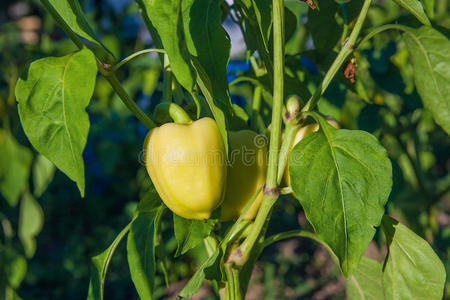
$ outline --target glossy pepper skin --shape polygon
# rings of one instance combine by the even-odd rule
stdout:
[[[304,138],[310,134],[319,130],[319,125],[316,123],[312,124],[310,124],[302,127],[298,130],[295,136],[289,151],[289,154],[298,142],[299,142]],[[289,164],[289,160],[288,162],[284,173],[284,179],[286,186],[290,186]],[[327,117],[327,122],[332,126],[337,129],[340,129],[340,125],[338,123],[335,119],[331,117]]]
[[[222,208],[221,221],[236,220],[245,208],[247,204],[258,190],[262,190],[266,178],[267,164],[267,149],[266,140],[253,131],[249,130],[243,130],[235,132],[229,132],[229,140],[231,152],[229,156],[230,160],[225,198],[222,204]],[[243,218],[249,220],[253,219],[257,213],[262,199],[262,192],[260,192],[252,205]]]
[[[159,195],[168,208],[183,218],[204,220],[209,218],[212,211],[221,204],[227,176],[226,153],[224,144],[216,122],[212,119],[207,117],[188,124],[167,123],[157,128],[152,129],[147,136],[144,145],[145,162],[148,173]]]

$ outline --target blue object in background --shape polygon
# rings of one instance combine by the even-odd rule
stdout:
[[[233,60],[235,61],[230,61],[227,66],[227,79],[229,83],[233,81],[237,78],[237,74],[239,73],[248,71],[250,65],[248,61],[238,60]]]
[[[245,106],[246,101],[243,97],[234,95],[231,95],[231,100],[232,104],[235,104],[239,106],[244,108]]]
[[[317,68],[307,57],[303,56],[301,56],[300,59],[301,63],[305,66],[308,72],[313,75],[319,72]]]

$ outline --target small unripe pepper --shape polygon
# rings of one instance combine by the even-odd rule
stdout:
[[[207,117],[185,124],[167,123],[150,131],[147,136],[144,145],[145,162],[148,173],[159,195],[168,208],[181,217],[188,219],[210,219],[211,212],[221,204],[227,176],[226,155],[225,147],[217,125],[213,119]]]
[[[250,130],[242,130],[235,132],[229,132],[230,154],[230,164],[228,168],[228,174],[225,198],[222,204],[222,208],[221,221],[235,220],[239,217],[252,197],[259,190],[261,190],[265,182],[267,167],[267,141],[266,137]],[[253,219],[257,214],[262,198],[262,193],[261,191],[243,218],[249,220]]]

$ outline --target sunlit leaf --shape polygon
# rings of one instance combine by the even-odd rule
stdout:
[[[389,216],[384,216],[382,224],[382,228],[386,236],[388,247],[388,255],[385,262],[383,277],[383,284],[385,296],[387,300],[420,299],[427,300],[442,299],[446,276],[445,269],[441,261],[430,245],[424,240],[408,228]]]
[[[227,123],[229,116],[233,115],[228,87],[227,74],[227,66],[230,56],[231,45],[229,36],[222,26],[222,12],[217,1],[211,0],[186,0],[182,4],[183,14],[184,30],[188,49],[192,57],[192,61],[198,77],[199,85],[206,99],[216,121],[218,125],[227,150],[228,152]]]
[[[87,19],[83,12],[79,0],[40,0],[53,16],[58,23],[63,22],[68,26],[63,27],[64,30],[69,30],[93,43],[90,47],[94,52],[98,54],[101,60],[110,63],[114,62],[114,58],[112,54],[102,43],[88,23]]]
[[[425,107],[431,111],[436,122],[450,135],[450,42],[448,38],[433,28],[428,26],[423,26],[417,29],[409,28],[403,36],[405,40],[410,56],[414,72],[415,84],[418,92],[421,97]]]
[[[141,299],[153,299],[152,292],[154,286],[155,268],[155,226],[154,222],[157,214],[162,212],[164,209],[156,209],[150,212],[140,213],[132,223],[128,237],[127,246],[127,257],[132,279],[138,293]]]
[[[84,173],[84,165],[82,153],[86,143],[89,130],[89,118],[85,109],[89,103],[94,90],[97,68],[95,57],[89,49],[84,49],[62,57],[49,57],[35,61],[30,66],[26,73],[19,78],[16,88],[16,97],[19,103],[18,108],[22,125],[27,136],[34,148],[51,161],[70,178],[76,182],[82,196],[84,195],[85,182]]]
[[[395,2],[407,10],[416,17],[419,21],[425,25],[431,25],[430,21],[426,15],[421,2],[418,0],[394,0]]]
[[[346,284],[346,295],[348,300],[383,300],[384,298],[382,282],[382,265],[378,262],[372,259],[366,257],[362,257],[360,263],[351,276],[347,279]]]
[[[189,54],[187,50],[186,42],[183,37],[182,33],[183,29],[181,5],[182,1],[178,0],[154,1],[148,0],[139,0],[143,7],[145,7],[145,12],[160,36],[163,46],[169,58],[171,68],[176,78],[181,85],[189,91],[192,91],[195,81],[195,74],[192,69]]]
[[[363,131],[355,130],[337,130],[331,126],[320,116],[313,114],[320,124],[320,131],[311,134],[299,142],[294,148],[290,156],[289,167],[292,188],[297,198],[304,209],[306,216],[314,228],[320,239],[327,243],[339,259],[341,270],[345,276],[350,275],[358,265],[361,257],[375,233],[375,229],[380,223],[392,184],[392,175],[391,164],[384,149],[375,137]]]

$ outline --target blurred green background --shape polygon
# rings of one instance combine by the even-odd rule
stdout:
[[[37,1],[3,1],[0,7],[0,299],[84,299],[87,295],[89,279],[90,258],[104,250],[129,221],[139,200],[147,192],[150,182],[141,161],[141,149],[146,130],[125,107],[102,77],[98,76],[94,96],[88,108],[91,124],[88,142],[84,152],[86,175],[86,197],[81,198],[75,184],[32,148],[21,128],[14,93],[16,79],[31,61],[48,56],[61,56],[77,49]],[[341,80],[334,80],[318,105],[320,111],[337,119],[344,128],[365,130],[377,136],[387,149],[393,164],[394,184],[387,210],[428,241],[444,262],[449,273],[450,235],[450,139],[424,109],[415,89],[404,43],[396,32],[389,32],[377,36],[357,54],[357,83],[353,87]],[[324,248],[309,240],[297,238],[284,241],[266,248],[257,263],[246,299],[345,299],[345,281]],[[133,0],[80,0],[92,26],[118,59],[153,45]],[[312,91],[320,81],[327,63],[310,54],[314,46],[308,32],[308,7],[297,0],[288,0],[287,5],[297,17],[297,26],[286,46],[287,63]],[[150,114],[162,95],[161,67],[157,55],[143,55],[121,69],[118,75],[127,91],[144,111]],[[161,299],[173,299],[205,255],[202,245],[178,259],[170,259],[176,248],[171,222],[171,214],[164,214],[163,233],[169,276],[168,288],[159,267],[155,294]],[[108,270],[105,292],[105,299],[139,299],[129,275],[124,242],[119,247]],[[286,195],[277,203],[268,234],[300,228],[312,230],[296,199]],[[370,10],[367,27],[395,21],[417,27],[416,20],[391,1],[378,0]],[[229,81],[248,72],[249,64],[245,59],[245,46],[239,29],[229,18],[223,23],[231,37],[233,46],[229,69]],[[246,83],[231,86],[232,101],[250,114],[253,86]],[[436,0],[432,19],[435,26],[448,36],[450,23],[447,0]],[[365,255],[381,260],[385,251],[382,236],[378,234]],[[345,26],[346,15],[354,13],[359,2],[355,0],[342,6],[341,16],[336,17],[336,26]],[[263,126],[269,123],[270,96],[263,94]],[[214,293],[206,284],[194,299],[216,299]],[[448,282],[446,294],[450,292]]]

